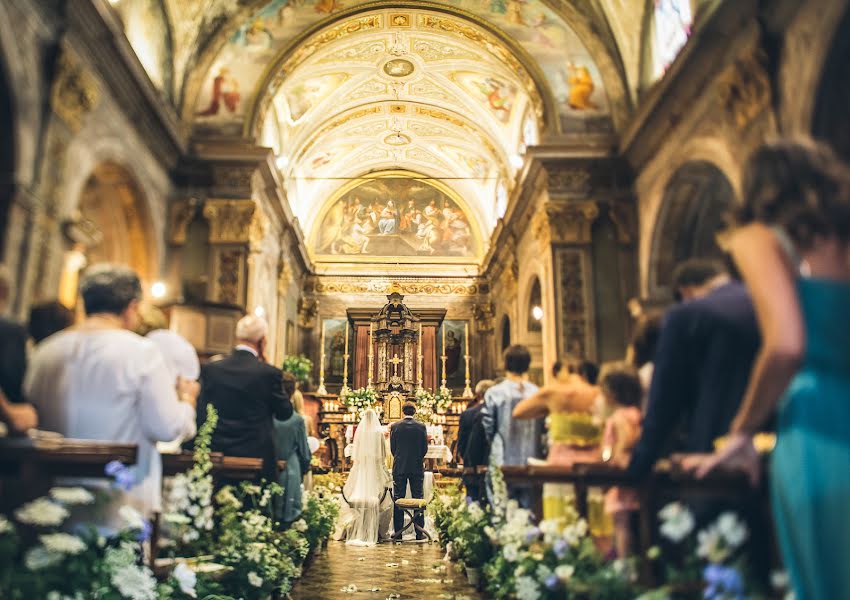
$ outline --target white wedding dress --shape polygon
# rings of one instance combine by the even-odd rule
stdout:
[[[372,409],[367,409],[358,425],[354,437],[352,457],[353,465],[343,489],[343,503],[337,530],[334,537],[338,540],[346,539],[346,544],[367,546],[374,545],[380,540],[388,538],[392,514],[392,498],[386,490],[392,486],[392,479],[387,468],[387,455],[386,444],[378,416]]]

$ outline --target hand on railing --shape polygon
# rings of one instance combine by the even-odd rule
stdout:
[[[679,463],[683,469],[694,472],[697,478],[702,478],[718,469],[723,470],[741,471],[747,474],[748,479],[753,486],[757,486],[761,478],[762,462],[754,445],[752,436],[741,433],[730,435],[721,450],[711,454],[699,454],[680,457]]]

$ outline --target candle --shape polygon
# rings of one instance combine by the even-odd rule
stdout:
[[[347,318],[345,324],[344,348],[344,355],[348,356],[349,350],[349,324]]]
[[[327,395],[327,390],[324,384],[324,358],[325,344],[324,346],[325,338],[325,330],[324,323],[322,320],[320,335],[320,357],[319,386],[316,393],[319,395]]]

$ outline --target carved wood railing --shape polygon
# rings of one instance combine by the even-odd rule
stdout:
[[[109,478],[105,472],[106,465],[113,461],[119,461],[126,465],[136,464],[137,448],[132,444],[63,439],[30,440],[18,438],[0,439],[0,511],[5,512],[48,491],[55,477]]]

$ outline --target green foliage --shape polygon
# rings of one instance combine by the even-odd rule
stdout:
[[[312,361],[304,355],[299,355],[295,356],[288,356],[284,358],[282,365],[282,371],[292,374],[298,382],[305,384],[309,382],[313,367]]]

